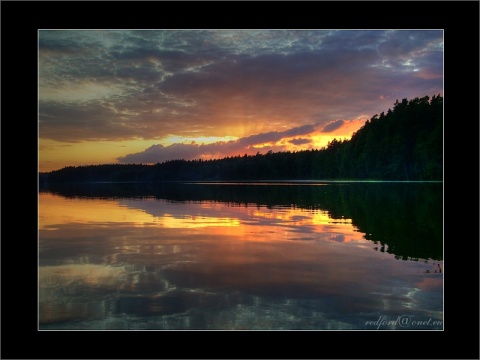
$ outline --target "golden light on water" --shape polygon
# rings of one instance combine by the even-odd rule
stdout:
[[[442,319],[441,302],[443,262],[399,261],[393,253],[374,251],[376,245],[355,225],[356,221],[320,208],[306,208],[293,204],[276,205],[251,202],[246,203],[205,200],[180,201],[155,198],[109,197],[102,198],[68,197],[41,192],[39,200],[39,258],[38,279],[40,328],[104,329],[129,328],[134,320],[136,327],[161,329],[208,328],[208,324],[193,322],[197,313],[202,316],[213,310],[213,317],[217,318],[219,308],[223,309],[220,317],[227,319],[238,316],[232,323],[214,323],[211,328],[272,328],[266,322],[274,312],[275,320],[297,329],[300,323],[283,317],[305,300],[307,305],[299,310],[306,328],[324,328],[324,321],[309,323],[319,311],[329,313],[333,304],[350,317],[353,325],[360,315],[380,308],[399,312],[423,310],[425,296],[435,296],[434,304],[425,310],[431,316]],[[193,324],[165,323],[180,318]],[[254,309],[268,312],[251,316]],[[259,306],[252,308],[252,295]],[[313,312],[304,312],[314,304]],[[293,184],[284,190],[294,190]],[[334,325],[344,329],[344,323]],[[323,187],[314,187],[322,193]]]
[[[243,241],[280,241],[286,237],[278,235],[283,231],[292,232],[305,230],[318,234],[331,234],[330,239],[337,242],[364,241],[361,233],[357,232],[350,219],[333,219],[327,211],[302,209],[283,207],[269,209],[257,206],[227,206],[221,203],[211,202],[204,202],[200,203],[192,202],[182,203],[181,207],[167,201],[150,198],[139,200],[94,199],[82,198],[67,198],[47,193],[40,193],[39,231],[52,231],[63,225],[82,224],[99,227],[115,224],[119,227],[135,227],[177,229],[198,229],[208,227],[217,234],[233,232],[227,228],[235,228],[235,234],[244,234]],[[259,224],[265,229],[263,237],[249,235],[248,229]]]
[[[233,227],[240,226],[240,221],[237,219],[216,217],[194,216],[189,216],[185,218],[177,218],[170,214],[166,214],[160,221],[156,221],[156,223],[166,228],[188,228],[211,227]]]
[[[140,210],[128,209],[119,205],[118,202],[112,199],[96,200],[74,198],[76,199],[70,199],[51,194],[45,194],[41,193],[39,200],[40,209],[39,214],[39,230],[48,230],[55,229],[55,226],[72,223],[83,224],[122,223],[131,226],[142,226],[146,223],[153,222],[153,217]]]

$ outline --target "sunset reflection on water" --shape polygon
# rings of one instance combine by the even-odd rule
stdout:
[[[174,201],[152,197],[138,198],[96,198],[66,197],[42,192],[39,199],[39,329],[362,329],[366,320],[372,320],[379,314],[410,314],[442,318],[442,274],[437,271],[443,264],[441,260],[403,261],[386,252],[374,251],[375,244],[348,219],[342,216],[333,217],[328,210],[299,208],[295,206],[270,206],[209,201]]]

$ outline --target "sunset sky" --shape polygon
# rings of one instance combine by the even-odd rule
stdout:
[[[374,115],[393,107],[395,100],[443,94],[443,30],[373,30],[143,30],[39,30],[39,128],[39,171],[49,171],[69,166],[111,163],[155,163],[173,159],[206,159],[237,155],[321,148],[334,138],[348,138]]]

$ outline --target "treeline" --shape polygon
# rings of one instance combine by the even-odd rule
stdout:
[[[153,165],[123,164],[97,165],[65,168],[40,175],[40,182],[96,182],[100,181],[117,182],[142,181],[147,182],[179,180],[183,181],[216,180],[258,180],[335,179],[414,180],[443,180],[443,97],[434,95],[431,99],[427,96],[410,100],[396,101],[393,108],[374,116],[348,140],[339,140],[335,139],[324,148],[294,152],[283,152],[237,156],[214,160],[173,160]]]

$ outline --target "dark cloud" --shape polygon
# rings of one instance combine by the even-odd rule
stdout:
[[[123,163],[153,163],[162,162],[166,160],[183,159],[189,159],[198,157],[199,149],[200,145],[190,144],[174,144],[167,146],[159,145],[153,145],[142,152],[133,154],[126,155],[125,157],[120,157],[118,160]]]
[[[337,120],[333,121],[324,126],[322,130],[324,132],[331,132],[335,130],[341,128],[339,127],[343,126],[344,122],[343,120]]]
[[[237,140],[240,145],[244,146],[248,146],[252,145],[278,141],[282,139],[282,138],[309,134],[315,132],[315,125],[306,125],[297,127],[281,132],[277,131],[253,135]]]
[[[46,138],[63,141],[78,141],[96,139],[112,140],[137,138],[152,139],[170,135],[187,136],[193,132],[199,136],[241,136],[247,143],[249,134],[258,134],[249,140],[268,142],[287,136],[301,136],[310,128],[301,129],[306,124],[315,124],[327,131],[333,131],[332,119],[352,119],[362,116],[372,116],[393,106],[396,99],[443,93],[443,31],[299,31],[169,31],[39,31],[39,46],[40,136]],[[300,133],[280,134],[278,128],[294,128]]]
[[[413,56],[415,52],[422,52],[443,42],[443,34],[441,31],[433,30],[415,30],[411,31],[393,31],[387,32],[385,38],[378,46],[379,52],[384,56],[392,58],[407,58]],[[443,51],[443,48],[438,50]]]
[[[166,146],[160,144],[154,145],[141,152],[127,155],[116,159],[121,163],[154,163],[163,162],[169,160],[182,159],[189,160],[198,159],[209,155],[213,156],[222,154],[226,154],[237,149],[239,154],[241,151],[251,153],[249,150],[242,147],[235,141],[231,141],[229,142],[219,142],[211,144],[186,144],[178,143]]]
[[[295,145],[302,145],[311,143],[312,141],[311,139],[303,138],[296,138],[294,139],[288,141],[288,142]]]
[[[74,142],[84,140],[92,140],[121,139],[130,137],[131,132],[137,132],[138,123],[136,123],[132,116],[125,114],[116,114],[100,103],[89,102],[80,106],[75,103],[66,103],[46,102],[40,101],[39,106],[39,137],[61,141],[67,141]]]
[[[262,153],[269,150],[276,151],[286,150],[284,146],[274,144],[285,138],[300,135],[306,135],[315,132],[315,125],[305,125],[305,126],[294,128],[281,132],[271,132],[258,134],[230,141],[223,141],[207,144],[201,144],[193,143],[187,144],[177,143],[166,146],[160,144],[154,145],[141,152],[127,155],[116,159],[122,163],[153,163],[162,162],[167,160],[182,159],[188,160],[197,159],[206,156],[213,156],[215,157],[229,155],[254,154],[261,150],[254,145],[261,145],[267,143],[271,143],[271,145],[261,149]],[[311,143],[310,139],[292,139],[290,142],[297,145]]]

